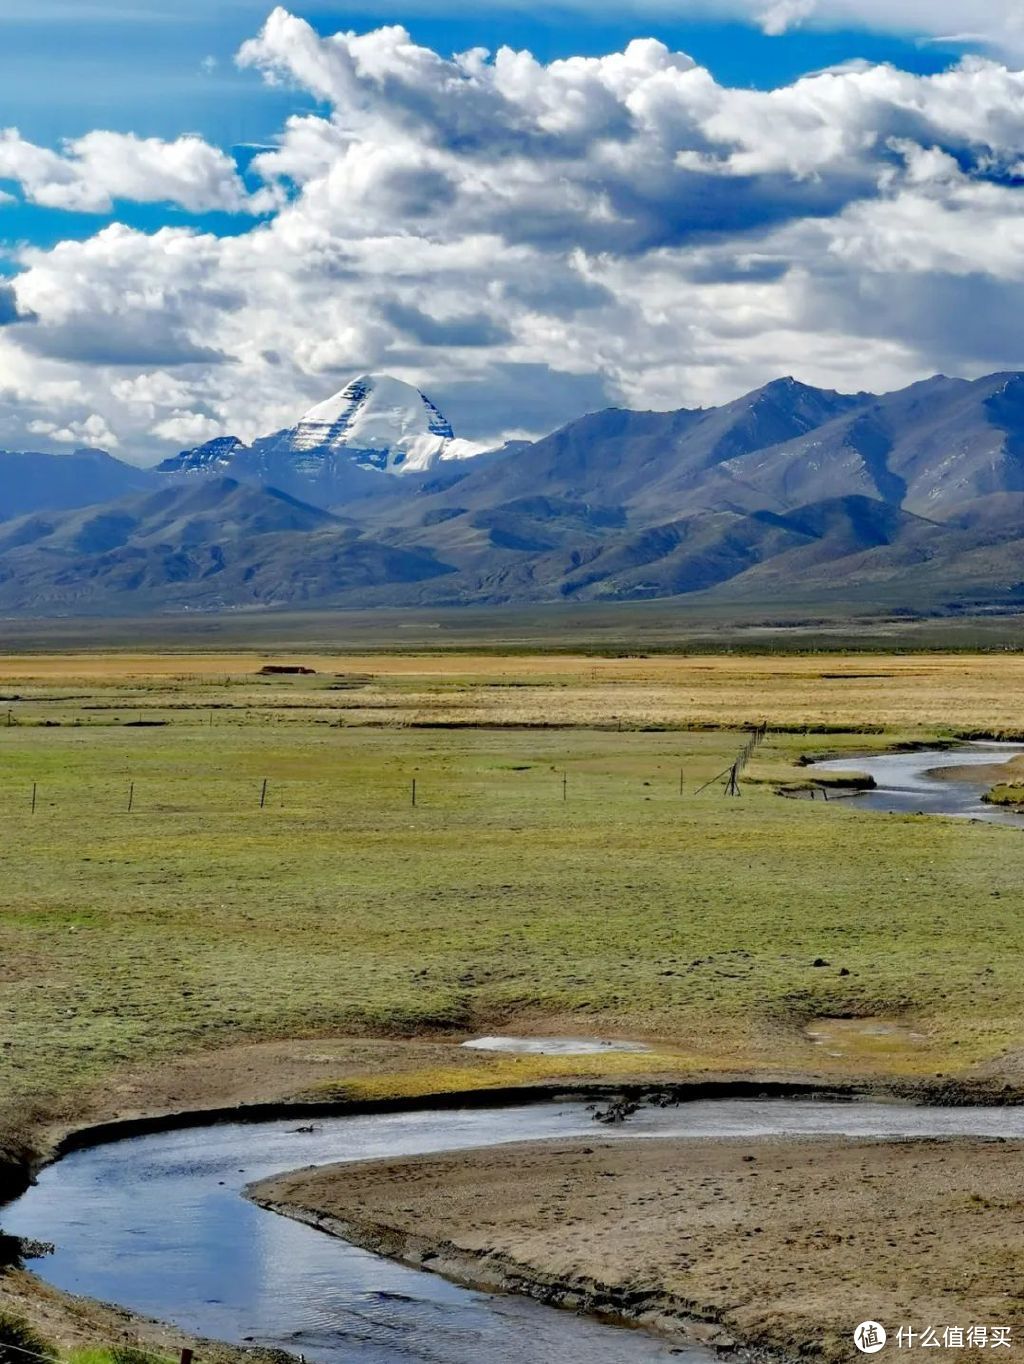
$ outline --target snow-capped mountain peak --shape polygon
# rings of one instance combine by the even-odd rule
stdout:
[[[476,449],[467,442],[456,440],[451,425],[434,403],[414,386],[385,374],[363,374],[353,379],[336,394],[307,411],[289,435],[289,444],[294,453],[326,454],[344,451],[356,464],[393,473],[421,472],[441,460],[465,457]]]
[[[433,402],[412,385],[385,374],[362,374],[349,381],[339,392],[312,407],[293,426],[260,438],[248,446],[233,436],[221,436],[164,461],[157,470],[169,476],[217,474],[273,487],[320,506],[334,506],[371,492],[378,472],[399,475],[426,472],[439,462],[468,458],[487,448],[456,438],[448,421]]]

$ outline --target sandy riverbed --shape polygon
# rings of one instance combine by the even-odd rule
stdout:
[[[735,1340],[832,1361],[857,1358],[850,1337],[854,1325],[870,1317],[891,1327],[1011,1326],[1015,1339],[1011,1359],[1024,1347],[1024,1197],[1021,1178],[1024,1143],[970,1140],[875,1142],[816,1139],[761,1141],[644,1140],[607,1142],[597,1128],[593,1141],[508,1146],[484,1151],[295,1172],[256,1186],[257,1201],[325,1224],[361,1244],[483,1286],[514,1287],[566,1305],[614,1309],[683,1336],[682,1319],[692,1313]],[[961,1360],[993,1353],[958,1349]]]

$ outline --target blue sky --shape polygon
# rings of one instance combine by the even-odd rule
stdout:
[[[480,443],[539,433],[601,404],[670,408],[722,401],[783,374],[842,390],[895,388],[938,371],[970,375],[1024,365],[1024,14],[1017,0],[614,0],[564,0],[561,9],[524,0],[409,0],[399,6],[299,0],[277,11],[261,0],[0,0],[0,447],[66,449],[93,443],[142,462],[226,432],[249,438],[287,424],[361,371],[384,370],[417,383],[439,401],[460,434]],[[477,47],[492,57],[452,60]]]

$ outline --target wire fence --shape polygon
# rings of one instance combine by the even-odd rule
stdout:
[[[41,818],[70,810],[93,815],[194,815],[239,816],[251,812],[288,811],[309,816],[375,811],[379,813],[417,807],[449,809],[472,803],[533,805],[629,799],[630,793],[645,800],[698,795],[724,781],[726,795],[740,795],[739,778],[770,732],[765,721],[750,728],[738,754],[725,770],[696,786],[688,779],[688,765],[705,766],[700,753],[649,753],[650,767],[639,749],[627,770],[614,766],[602,770],[591,760],[579,763],[563,754],[463,771],[427,766],[386,762],[374,767],[361,762],[347,769],[343,754],[325,767],[321,754],[311,775],[302,775],[300,758],[285,763],[285,772],[259,772],[248,753],[248,776],[210,763],[189,770],[180,762],[169,772],[152,763],[140,772],[118,762],[120,777],[97,770],[51,768],[35,773],[26,761],[0,771],[0,816],[27,814]],[[282,756],[267,754],[273,764]]]
[[[726,769],[700,787],[696,795],[724,780],[725,781],[724,794],[738,798],[741,794],[739,778],[755,752],[764,742],[768,734],[768,727],[766,721],[754,728],[733,763]]]
[[[12,1352],[22,1356],[46,1362],[46,1364],[66,1364],[54,1356],[46,1355],[13,1344],[0,1335],[0,1357],[7,1352]]]
[[[248,779],[185,777],[166,779],[82,782],[62,778],[18,781],[0,777],[0,815],[24,813],[44,820],[48,814],[75,812],[109,816],[238,815],[286,811],[311,815],[376,810],[382,813],[403,808],[449,808],[475,804],[527,806],[627,799],[631,795],[640,800],[698,795],[726,779],[731,795],[745,764],[735,763],[698,787],[688,786],[686,769],[682,764],[627,776],[615,772],[573,771],[565,767],[534,775],[533,780],[519,781],[513,775],[459,779],[445,774],[405,776],[388,783],[361,784],[343,777],[314,779],[261,777]]]

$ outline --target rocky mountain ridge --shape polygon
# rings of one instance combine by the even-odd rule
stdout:
[[[450,427],[429,400],[378,380],[372,392],[350,385],[288,430],[247,446],[228,436],[184,453],[155,472],[130,474],[175,497],[205,488],[213,503],[199,520],[161,519],[155,505],[127,512],[134,526],[123,543],[97,546],[95,528],[122,524],[123,498],[79,523],[72,509],[50,516],[43,536],[31,516],[0,526],[0,607],[43,612],[61,597],[53,576],[72,573],[75,554],[88,559],[89,591],[66,609],[129,609],[132,578],[108,558],[160,554],[182,568],[146,578],[147,602],[173,610],[192,600],[210,610],[257,602],[422,603],[624,600],[692,594],[732,600],[824,599],[839,592],[910,607],[955,607],[961,596],[1002,605],[1024,595],[1024,375],[1007,372],[972,381],[936,377],[889,395],[844,395],[782,378],[717,409],[649,413],[612,409],[587,415],[542,439],[464,458]],[[285,526],[250,505],[244,527],[220,534],[215,506],[223,498],[225,515],[247,492],[286,499],[296,523]],[[231,540],[231,570],[196,558],[198,526],[209,545]],[[345,555],[364,566],[354,577],[346,568]],[[209,586],[220,573],[220,596]]]

